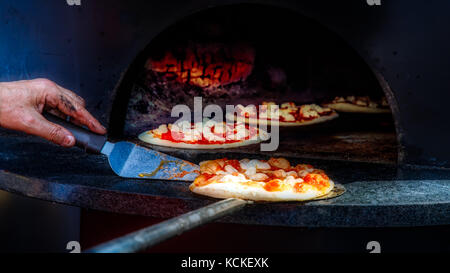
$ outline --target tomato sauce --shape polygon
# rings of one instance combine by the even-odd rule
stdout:
[[[268,182],[264,185],[264,189],[267,191],[272,192],[279,191],[280,189],[280,185],[278,181],[276,180],[272,180]]]
[[[303,192],[303,183],[296,183],[294,186],[294,191],[299,192],[299,193]]]
[[[323,174],[315,174],[311,173],[302,178],[304,179],[304,183],[317,187],[319,189],[321,189],[329,186],[329,179],[327,175]]]
[[[208,180],[212,179],[211,178],[215,176],[214,174],[204,173],[197,177],[195,181],[195,185],[201,187],[201,186],[205,186],[213,182]]]
[[[228,160],[226,161],[224,166],[229,165],[230,165],[239,172],[242,172],[241,166],[239,161],[237,160]]]

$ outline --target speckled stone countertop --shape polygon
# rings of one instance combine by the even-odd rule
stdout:
[[[296,163],[303,162],[312,164],[327,171],[332,179],[345,185],[347,192],[342,196],[335,199],[302,203],[257,203],[246,206],[243,210],[223,218],[219,221],[236,223],[304,227],[381,227],[450,225],[450,170],[426,168],[400,167],[394,165],[298,158],[290,159]],[[101,155],[88,155],[77,149],[63,149],[33,137],[13,134],[0,131],[0,189],[35,198],[87,208],[121,213],[142,215],[165,218],[173,217],[211,203],[216,200],[195,195],[188,191],[189,183],[145,180],[132,180],[119,178],[110,170],[106,157]],[[227,158],[242,157],[242,154],[227,153]],[[208,157],[224,155],[219,153]]]

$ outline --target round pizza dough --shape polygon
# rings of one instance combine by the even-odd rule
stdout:
[[[153,134],[149,131],[139,134],[139,139],[144,142],[155,145],[169,147],[173,148],[190,149],[227,149],[261,143],[262,141],[259,135],[250,139],[239,142],[219,144],[192,144],[181,142],[174,142],[167,140],[162,139],[153,137]]]
[[[282,191],[270,192],[261,187],[253,186],[249,186],[238,182],[228,183],[213,183],[200,187],[195,185],[195,183],[191,184],[190,189],[194,193],[220,199],[235,198],[247,200],[258,201],[280,202],[299,201],[305,201],[310,200],[327,195],[334,189],[334,182],[330,180],[330,186],[324,191],[317,190],[312,187],[308,189],[305,193],[299,193],[291,190],[287,191]]]
[[[366,113],[373,114],[390,113],[390,109],[378,108],[373,108],[355,105],[356,104],[346,103],[333,103],[329,104],[325,104],[324,106],[328,107],[340,112],[357,113]]]
[[[305,126],[322,123],[335,119],[339,117],[339,113],[333,113],[333,114],[325,116],[320,117],[313,120],[301,122],[278,122],[279,126],[286,127],[292,127]],[[269,119],[260,119],[262,120],[252,118],[236,117],[236,121],[246,123],[252,125],[256,125],[260,124],[265,125],[272,125],[272,121]],[[233,116],[231,114],[227,114],[226,117],[227,120],[233,120]]]

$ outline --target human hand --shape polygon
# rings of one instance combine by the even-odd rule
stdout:
[[[73,122],[80,125],[85,125],[92,131],[99,134],[105,134],[106,130],[85,108],[85,103],[83,99],[71,91],[66,89],[47,79],[30,80],[13,82],[0,82],[0,126],[9,129],[20,131],[41,137],[65,147],[72,147],[75,143],[75,138],[68,130],[61,126],[50,122],[42,116],[44,109],[57,114],[70,116]]]

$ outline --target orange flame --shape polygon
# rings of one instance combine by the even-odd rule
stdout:
[[[168,77],[173,79],[180,83],[187,83],[204,88],[209,87],[216,87],[244,80],[251,74],[254,66],[255,54],[253,48],[245,45],[237,45],[227,47],[221,44],[212,44],[204,45],[196,44],[185,48],[181,54],[175,54],[171,51],[166,51],[162,58],[156,59],[151,58],[147,61],[146,68],[155,72],[161,73]],[[179,55],[183,57],[175,57]]]

